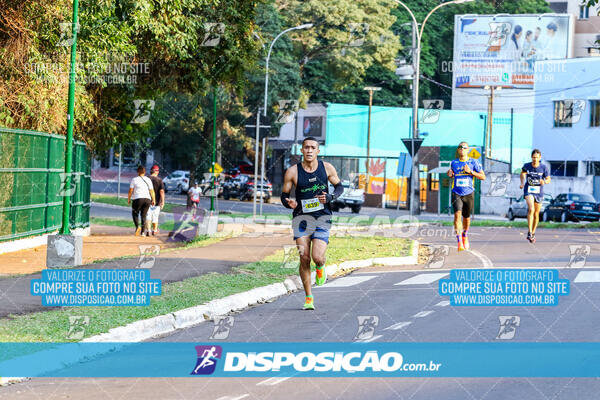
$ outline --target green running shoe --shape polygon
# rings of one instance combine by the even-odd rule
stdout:
[[[321,286],[326,283],[327,278],[327,274],[325,269],[323,265],[322,267],[318,268],[317,266],[316,271],[316,275],[315,279],[316,285]]]
[[[303,307],[304,310],[313,310],[315,309],[314,304],[314,300],[312,295],[310,296],[306,296],[305,299],[305,303]]]

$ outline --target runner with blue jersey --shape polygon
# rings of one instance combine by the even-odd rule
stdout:
[[[520,188],[524,190],[524,198],[528,206],[528,212],[527,216],[528,224],[528,229],[527,240],[531,243],[535,243],[535,233],[539,220],[539,216],[543,198],[543,188],[545,184],[550,184],[551,178],[547,166],[540,163],[541,159],[541,153],[539,149],[534,149],[531,154],[532,162],[524,164],[520,176]]]
[[[470,226],[470,218],[474,205],[474,178],[485,180],[485,174],[480,164],[477,160],[469,158],[468,154],[469,148],[467,142],[461,142],[458,146],[455,157],[448,171],[448,177],[453,178],[452,193],[452,203],[454,214],[454,224],[458,245],[458,251],[468,250],[470,246],[468,238],[468,230]]]

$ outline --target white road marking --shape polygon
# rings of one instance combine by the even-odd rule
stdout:
[[[442,300],[444,301],[441,301],[434,306],[444,307],[450,305],[450,301],[446,300]]]
[[[376,335],[368,339],[358,340],[356,341],[359,342],[371,342],[378,339],[382,337],[384,335]]]
[[[374,278],[377,276],[349,276],[347,277],[343,277],[332,281],[322,286],[318,286],[312,289],[314,289],[329,287],[347,287],[359,284]]]
[[[435,312],[432,310],[425,310],[427,311],[422,311],[414,315],[413,318],[422,318],[427,316]]]
[[[583,271],[578,273],[573,282],[576,283],[600,282],[600,271]]]
[[[217,399],[218,400],[239,400],[245,398],[249,396],[249,394],[245,394],[237,397],[228,396],[224,396]]]
[[[477,251],[473,250],[468,250],[468,252],[469,252],[477,257],[482,262],[483,266],[483,268],[493,268],[493,264],[489,258],[483,254]]]
[[[398,330],[403,328],[411,324],[413,322],[411,321],[404,321],[392,325],[386,328],[383,329],[386,330]]]
[[[260,385],[267,386],[273,386],[286,380],[290,378],[291,377],[272,377],[270,378],[269,378],[256,384],[258,386],[262,386]]]
[[[449,275],[448,273],[423,273],[425,274],[420,274],[412,277],[403,281],[397,283],[394,285],[419,285],[430,284],[440,279]]]

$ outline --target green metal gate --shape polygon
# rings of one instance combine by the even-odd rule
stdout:
[[[63,196],[71,195],[70,220],[70,229],[80,228],[89,226],[91,171],[91,160],[90,153],[83,142],[74,141],[71,188],[63,188],[64,174],[65,137],[41,132],[4,128],[0,128],[0,241],[4,241],[51,232],[61,228]]]

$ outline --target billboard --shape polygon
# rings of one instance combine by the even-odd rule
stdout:
[[[490,84],[507,88],[533,89],[535,62],[541,60],[568,58],[571,48],[572,19],[569,14],[524,15],[455,15],[455,23],[453,77],[455,88],[480,88]]]

